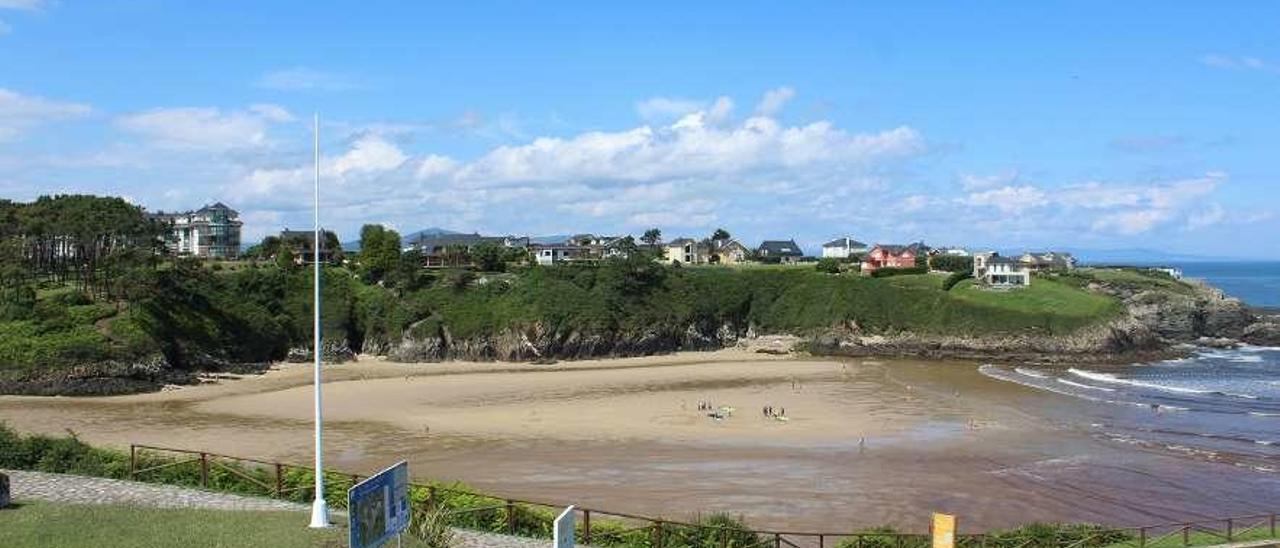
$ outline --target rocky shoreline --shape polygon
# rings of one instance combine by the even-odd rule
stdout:
[[[1186,355],[1193,346],[1228,348],[1241,345],[1280,346],[1280,314],[1254,309],[1211,286],[1192,282],[1187,293],[1158,290],[1137,291],[1124,287],[1093,283],[1088,290],[1113,296],[1124,304],[1124,313],[1106,323],[1067,334],[1034,333],[1002,336],[972,336],[939,334],[866,332],[854,322],[809,334],[760,333],[755,326],[726,323],[673,327],[655,326],[639,331],[593,331],[551,328],[542,324],[510,328],[494,334],[460,337],[438,321],[424,320],[410,327],[398,341],[365,340],[361,351],[406,363],[457,361],[551,362],[558,360],[642,356],[684,351],[710,351],[742,344],[764,353],[806,352],[812,355],[909,358],[1015,362],[1032,364],[1081,363],[1120,364],[1152,361]],[[115,395],[159,390],[170,385],[196,384],[202,381],[200,373],[226,372],[251,373],[265,371],[269,364],[212,363],[194,370],[173,368],[159,355],[132,363],[108,362],[0,379],[0,394],[88,396]],[[344,362],[356,357],[347,341],[332,341],[325,344],[326,362]],[[287,361],[310,362],[310,348],[291,348]],[[796,341],[787,348],[778,347],[777,340]],[[758,341],[772,336],[771,345],[761,346]]]

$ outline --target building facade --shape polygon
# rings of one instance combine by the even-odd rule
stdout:
[[[870,274],[881,268],[915,268],[919,248],[914,244],[910,246],[880,244],[872,248],[867,254],[862,263],[862,273]]]
[[[241,232],[242,223],[238,217],[238,212],[219,202],[193,211],[174,213],[157,212],[149,215],[152,219],[165,225],[164,242],[168,252],[178,255],[220,259],[234,259],[240,256]]]
[[[992,287],[1024,287],[1031,285],[1032,268],[1022,260],[1001,256],[995,252],[983,252],[974,254],[974,278]]]
[[[864,243],[849,237],[843,237],[824,243],[822,247],[822,257],[826,258],[845,259],[865,254],[869,251],[868,246]]]

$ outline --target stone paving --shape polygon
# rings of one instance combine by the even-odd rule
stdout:
[[[167,508],[195,508],[225,510],[282,511],[309,512],[309,505],[266,498],[252,497],[174,486],[101,478],[27,471],[0,470],[9,476],[14,501],[31,500],[83,504],[123,504]],[[551,541],[455,529],[458,548],[545,548]]]

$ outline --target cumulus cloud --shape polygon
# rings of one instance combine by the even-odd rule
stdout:
[[[47,123],[86,116],[92,112],[92,108],[86,104],[53,100],[37,96],[25,95],[0,87],[0,142],[14,140],[28,130]]]
[[[344,185],[350,182],[360,182],[399,168],[410,159],[397,145],[376,134],[366,134],[353,142],[344,153],[333,157],[323,157],[321,163],[321,176],[330,184]],[[287,168],[255,168],[231,190],[242,199],[288,200],[292,194],[311,186],[315,168],[310,164]]]
[[[635,108],[638,115],[644,120],[657,121],[662,121],[679,118],[702,109],[706,106],[705,102],[691,99],[668,97],[654,97],[636,103]]]
[[[293,121],[293,117],[285,108],[274,105],[258,104],[243,110],[224,110],[216,108],[198,107],[162,108],[117,118],[116,124],[119,128],[146,138],[158,147],[179,150],[224,151],[261,146],[268,143],[268,130],[271,124]]]
[[[256,81],[254,85],[261,88],[284,91],[342,91],[360,88],[355,79],[345,75],[302,67],[293,67],[268,72],[264,74]]]
[[[795,90],[790,87],[781,87],[765,93],[762,99],[756,108],[757,114],[765,116],[772,116],[776,113],[795,96]]]
[[[499,147],[450,172],[434,171],[434,177],[448,176],[455,183],[477,186],[563,181],[586,181],[596,185],[697,177],[720,177],[771,170],[805,170],[828,166],[864,167],[879,161],[916,155],[926,149],[922,136],[912,128],[901,127],[876,133],[849,133],[825,122],[785,127],[768,117],[753,117],[731,127],[719,127],[708,122],[715,114],[715,105],[710,110],[691,113],[665,128],[645,126],[614,132],[591,132],[564,139],[545,137],[523,145]]]

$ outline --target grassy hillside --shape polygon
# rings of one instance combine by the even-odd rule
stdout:
[[[640,333],[657,328],[680,332],[690,326],[712,330],[724,325],[800,335],[852,323],[871,333],[913,332],[970,335],[1033,333],[1062,334],[1114,317],[1123,308],[1115,299],[1086,291],[1088,277],[1114,274],[1083,274],[1055,279],[1037,278],[1029,289],[990,292],[966,280],[949,291],[942,290],[943,276],[929,274],[876,278],[821,273],[810,267],[768,268],[672,268],[645,261],[618,261],[595,267],[533,267],[514,273],[479,275],[461,271],[436,273],[411,289],[367,284],[342,267],[325,269],[323,332],[327,341],[348,344],[355,352],[374,342],[395,344],[408,330],[431,336],[444,328],[456,339],[495,334],[513,327],[568,333]],[[41,288],[29,309],[10,314],[0,322],[0,377],[107,362],[127,364],[160,359],[177,369],[196,370],[283,359],[289,348],[309,345],[311,281],[307,270],[283,270],[273,265],[216,270],[189,265],[157,270],[133,282],[130,300],[102,301],[69,287]],[[1141,283],[1178,283],[1142,278]]]

